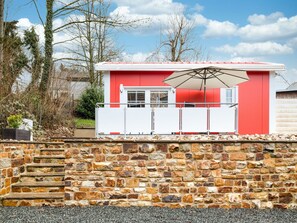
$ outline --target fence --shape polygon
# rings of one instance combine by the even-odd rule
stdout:
[[[163,107],[154,107],[157,105],[144,103],[140,105],[143,107],[135,107],[125,103],[113,103],[109,104],[105,103],[98,103],[95,110],[96,118],[96,124],[95,129],[96,133],[96,137],[106,134],[174,134],[197,133],[237,133],[237,104],[223,103],[192,103],[189,105],[183,103],[169,104],[162,104]]]

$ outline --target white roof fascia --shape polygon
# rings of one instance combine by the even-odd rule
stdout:
[[[189,69],[202,68],[208,66],[215,66],[224,68],[237,69],[249,71],[284,71],[285,69],[284,64],[272,63],[234,63],[230,62],[230,63],[226,62],[192,63],[119,63],[103,62],[95,65],[95,69],[101,71],[162,71],[160,70],[168,71],[172,71]]]

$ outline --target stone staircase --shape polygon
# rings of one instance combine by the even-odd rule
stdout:
[[[2,198],[2,205],[5,206],[64,206],[64,196],[65,184],[64,180],[65,176],[65,168],[64,164],[65,160],[65,153],[64,149],[58,148],[44,148],[40,150],[40,155],[33,157],[33,163],[27,164],[25,166],[25,172],[21,174],[18,182],[11,185],[11,193],[7,195]]]

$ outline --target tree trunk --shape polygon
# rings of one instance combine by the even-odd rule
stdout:
[[[4,0],[0,0],[0,83],[3,77],[3,44],[4,28]],[[1,91],[0,94],[1,96]]]
[[[43,71],[40,86],[40,92],[43,99],[46,96],[49,85],[50,78],[52,69],[52,62],[53,62],[52,58],[53,54],[53,6],[54,0],[46,0],[47,15],[46,15],[45,36],[45,54]]]

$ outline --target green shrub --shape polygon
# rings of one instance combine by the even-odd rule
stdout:
[[[103,89],[94,87],[93,87],[86,89],[79,100],[75,110],[76,115],[83,118],[90,119],[95,119],[95,111],[96,103],[105,101],[104,100],[104,98]]]
[[[19,128],[23,121],[22,120],[22,115],[20,114],[16,114],[18,115],[11,115],[8,117],[7,118],[8,127],[13,128]]]

